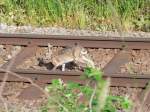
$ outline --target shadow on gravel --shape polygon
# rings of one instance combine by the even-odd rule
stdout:
[[[44,66],[45,67],[49,70],[51,70],[55,67],[54,66],[51,62],[44,62],[43,59],[39,59],[41,58],[38,59],[39,63],[38,65],[42,67]],[[70,63],[66,63],[65,68],[69,70],[74,70],[76,66],[77,68],[78,65],[77,64],[73,62],[68,62]],[[61,70],[62,68],[62,66],[58,66],[57,69]]]

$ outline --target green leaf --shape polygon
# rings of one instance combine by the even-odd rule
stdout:
[[[60,79],[53,79],[52,81],[52,85],[57,86],[62,85],[62,80]]]
[[[103,110],[102,112],[116,112],[117,111],[116,108],[111,105],[107,105]]]
[[[125,109],[130,109],[132,105],[132,103],[126,96],[121,104],[122,108]]]
[[[70,94],[65,94],[65,96],[69,98],[70,97],[72,96],[71,92]]]
[[[98,81],[101,80],[102,76],[102,72],[99,70],[95,68],[90,67],[86,67],[88,68],[85,68],[84,73],[87,78],[93,78],[93,79]]]
[[[84,93],[82,94],[88,95],[86,96],[91,96],[91,95],[93,91],[93,89],[91,87],[87,86],[82,86],[80,90]]]
[[[67,84],[67,88],[70,89],[75,89],[80,87],[80,85],[78,83],[70,82]]]

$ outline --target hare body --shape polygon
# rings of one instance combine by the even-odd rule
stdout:
[[[84,63],[92,63],[93,65],[93,62],[90,57],[86,49],[83,47],[79,45],[76,45],[72,47],[65,48],[59,51],[55,54],[52,53],[51,57],[51,61],[54,66],[53,70],[54,70],[59,66],[63,65],[63,66],[67,63],[71,62],[75,61],[73,62]],[[63,69],[62,71],[64,71]]]

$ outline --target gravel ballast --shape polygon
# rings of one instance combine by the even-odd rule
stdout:
[[[126,64],[121,66],[119,72],[123,73],[138,74],[149,74],[150,72],[150,50],[131,50],[130,52],[131,60],[127,63]],[[50,58],[47,62],[48,63],[42,63],[40,59],[47,59],[48,47],[38,47],[36,54],[32,57],[28,58],[22,63],[18,66],[17,67],[17,68],[26,69],[32,69],[47,70],[51,70],[53,67],[51,63],[52,62]],[[111,59],[121,50],[117,49],[101,49],[103,48],[95,49],[87,48],[88,52],[95,64],[97,68],[102,69],[106,66]],[[20,51],[24,47],[20,46],[14,46],[0,45],[0,66],[7,62]],[[66,70],[76,70],[78,71],[83,69],[84,67],[85,66],[81,63],[68,63],[70,64],[66,64]],[[58,47],[52,47],[52,52],[54,55],[58,53],[57,52],[66,48]]]
[[[6,45],[0,45],[0,66],[1,66],[5,63],[7,62],[20,52],[23,47],[22,46],[18,46]]]
[[[106,37],[127,37],[131,38],[132,37],[139,38],[143,37],[141,38],[150,38],[150,33],[146,32],[139,32],[141,31],[135,32],[120,32],[120,33],[116,31],[108,31],[104,32],[96,31],[87,30],[71,29],[67,29],[60,27],[41,27],[25,26],[14,26],[12,25],[10,26],[6,24],[2,23],[0,25],[0,33],[17,34],[34,34],[51,35],[66,35],[83,36],[97,36],[101,37],[99,36]]]

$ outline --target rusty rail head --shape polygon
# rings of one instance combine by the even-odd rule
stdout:
[[[36,82],[49,83],[50,83],[52,79],[56,79],[60,78],[66,82],[67,81],[72,81],[77,82],[83,84],[88,80],[81,80],[81,78],[80,76],[84,74],[81,72],[76,72],[68,71],[64,72],[60,71],[54,71],[42,70],[44,71],[38,70],[20,70],[16,69],[11,71],[23,77],[26,77],[31,79]],[[147,83],[149,82],[150,78],[150,74],[144,75],[136,74],[138,75],[124,74],[107,74],[105,75],[104,73],[104,78],[111,77],[111,86],[115,86],[126,87],[126,86],[133,87],[139,87],[144,88]],[[28,82],[27,80],[21,79],[18,78],[14,76],[9,73],[9,77],[7,81],[17,81],[22,82],[20,81]],[[0,79],[1,81],[5,73],[4,71],[0,71]]]
[[[96,41],[103,40],[107,40],[105,41],[109,40],[120,41],[124,41],[128,42],[129,41],[136,42],[140,41],[138,42],[146,42],[150,41],[150,38],[149,37],[145,38],[141,37],[142,38],[136,37],[127,37],[111,36],[81,36],[65,35],[49,35],[33,34],[12,34],[4,33],[0,33],[0,38],[4,38],[2,37],[9,38],[23,38],[38,39],[64,39],[68,40],[66,39],[81,40],[98,40]]]
[[[150,49],[150,38],[124,38],[124,39],[117,37],[109,37],[91,36],[70,36],[52,35],[45,35],[21,34],[0,34],[0,44],[8,44],[21,45],[25,45],[34,44],[40,46],[47,46],[48,43],[54,44],[56,46],[71,46],[76,43],[82,45],[83,47],[100,48],[119,48],[119,49],[124,47],[125,46],[129,49]]]

